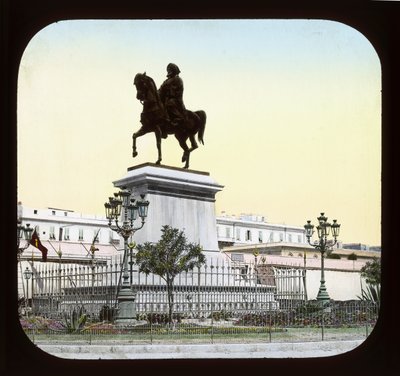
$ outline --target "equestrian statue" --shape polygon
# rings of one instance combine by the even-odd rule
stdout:
[[[145,73],[140,73],[136,74],[133,84],[135,85],[137,92],[136,98],[142,103],[143,107],[140,120],[142,125],[140,129],[133,134],[133,157],[137,157],[136,139],[148,133],[155,132],[158,154],[158,158],[155,164],[161,164],[162,157],[161,148],[161,140],[170,134],[174,134],[183,150],[182,162],[185,162],[184,168],[189,169],[189,159],[190,153],[198,147],[195,137],[196,133],[199,143],[204,144],[203,140],[206,121],[206,113],[202,110],[193,112],[186,109],[183,100],[183,82],[179,75],[180,71],[177,65],[170,63],[167,67],[167,78],[163,83],[158,90],[153,79]],[[186,142],[189,138],[191,145],[190,149]]]

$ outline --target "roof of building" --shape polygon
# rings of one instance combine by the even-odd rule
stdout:
[[[263,243],[255,244],[237,245],[225,247],[222,251],[226,253],[232,253],[239,252],[251,254],[255,251],[261,252],[265,250],[266,252],[270,251],[272,253],[280,253],[284,250],[296,252],[318,253],[320,252],[308,244],[299,243],[277,242],[272,243]],[[332,253],[347,257],[349,255],[354,253],[357,257],[370,259],[375,257],[380,258],[381,256],[380,252],[369,251],[353,250],[344,249],[338,248],[334,248]]]

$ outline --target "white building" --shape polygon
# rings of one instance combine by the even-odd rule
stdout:
[[[105,216],[89,215],[65,209],[49,208],[31,208],[18,204],[18,216],[22,221],[23,225],[29,224],[30,228],[35,228],[42,242],[49,250],[49,259],[58,256],[53,247],[57,249],[61,245],[63,254],[79,256],[79,251],[81,247],[81,255],[86,256],[85,247],[95,241],[96,245],[104,256],[111,256],[123,247],[123,242],[119,235],[108,227],[108,222]],[[268,223],[263,216],[243,214],[237,217],[223,214],[216,217],[217,234],[219,249],[234,252],[235,247],[238,252],[251,253],[252,245],[277,249],[281,245],[286,245],[286,249],[293,248],[292,253],[300,254],[304,248],[311,254],[313,249],[308,245],[303,227],[281,224]],[[380,257],[380,252],[375,251],[377,247],[356,247],[338,242],[335,253],[346,255],[353,252],[362,258]],[[279,253],[284,255],[284,251]]]
[[[31,228],[36,228],[41,241],[55,243],[61,242],[65,245],[77,243],[91,244],[97,233],[96,243],[102,245],[122,245],[122,241],[117,234],[108,227],[108,222],[105,216],[87,215],[70,210],[54,208],[30,208],[19,204],[18,209],[18,215],[24,225],[29,224]],[[216,217],[218,242],[220,249],[226,246],[281,242],[306,245],[304,228],[282,224],[273,224],[265,222],[265,217],[243,214],[238,217],[223,214]]]
[[[307,286],[309,296],[314,296],[318,290],[319,282],[320,256],[318,252],[306,242],[304,228],[282,224],[273,224],[266,222],[264,217],[260,216],[244,215],[238,217],[223,215],[216,217],[218,245],[221,251],[217,258],[235,263],[239,269],[245,263],[254,263],[254,252],[257,248],[259,262],[265,258],[268,264],[279,266],[289,266],[300,270],[307,266]],[[48,249],[47,262],[74,263],[91,263],[90,247],[94,241],[96,249],[95,257],[97,262],[105,262],[113,256],[122,254],[124,240],[108,227],[108,222],[105,216],[86,215],[69,210],[53,208],[37,209],[18,205],[18,216],[22,221],[23,226],[29,224],[31,228],[36,228],[42,243]],[[332,260],[326,260],[326,277],[331,297],[340,300],[353,299],[360,294],[360,269],[369,258],[380,257],[380,252],[354,249],[344,250],[339,242],[334,251],[342,259]],[[22,274],[26,267],[30,267],[31,261],[40,262],[42,256],[40,251],[32,246],[28,246],[21,255],[18,272],[21,290]],[[348,259],[349,253],[355,253],[359,259],[352,261]],[[21,240],[21,247],[25,246],[27,241]]]
[[[306,244],[305,232],[303,227],[294,226],[283,224],[274,224],[266,222],[265,217],[258,215],[241,214],[240,216],[227,216],[224,212],[222,215],[216,217],[217,221],[217,235],[220,248],[227,246],[282,242],[301,244]]]
[[[52,240],[78,242],[91,242],[99,231],[96,242],[103,244],[118,242],[118,238],[113,231],[108,228],[107,221],[105,216],[87,215],[75,212],[71,210],[54,208],[36,209],[30,208],[20,205],[18,207],[18,217],[21,218],[23,224],[29,223],[31,228],[36,228],[41,240]]]

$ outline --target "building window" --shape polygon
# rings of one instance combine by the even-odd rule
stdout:
[[[290,234],[288,234],[288,242],[292,242],[292,235]]]
[[[245,280],[247,280],[248,269],[248,265],[243,266],[245,267],[240,268],[240,276]]]
[[[93,234],[94,240],[95,243],[99,243],[100,233],[101,232],[97,229],[94,230],[94,236]]]
[[[35,214],[37,214],[37,210],[35,208],[34,213]]]
[[[263,235],[262,231],[259,231],[258,235],[258,239],[259,243],[262,243],[263,241]]]
[[[283,238],[283,233],[280,233],[279,236],[280,242],[282,242],[284,237]]]
[[[83,233],[83,229],[81,228],[79,228],[79,241],[83,241],[84,240]]]
[[[302,242],[301,237],[301,235],[298,235],[297,240],[298,238],[298,243],[301,243]]]
[[[65,227],[64,230],[64,240],[68,240],[70,239],[69,234],[69,227]]]
[[[236,231],[236,240],[240,240],[241,238],[241,233],[240,228],[237,228]]]
[[[56,211],[54,210],[52,210],[52,215],[56,215]]]
[[[69,214],[66,212],[64,212],[64,216],[67,216]]]
[[[251,231],[250,230],[246,230],[246,241],[251,241]]]
[[[269,241],[272,242],[274,242],[274,234],[275,233],[271,232],[269,237]]]
[[[116,245],[120,244],[120,239],[118,238],[114,239],[114,232],[111,230],[110,229],[109,236],[109,240],[110,244],[114,244]]]
[[[50,240],[54,240],[56,239],[55,234],[55,228],[54,226],[50,226],[49,233],[49,238]]]
[[[225,228],[226,232],[226,238],[230,238],[231,236],[230,228],[228,227]]]
[[[216,228],[217,232],[217,237],[220,237],[220,226],[217,226],[217,230]]]

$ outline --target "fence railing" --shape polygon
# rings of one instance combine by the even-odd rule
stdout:
[[[137,315],[138,324],[129,328],[123,327],[106,322],[90,323],[78,328],[67,327],[61,320],[32,317],[21,319],[22,326],[32,341],[39,343],[53,341],[61,342],[108,343],[164,343],[168,342],[191,343],[208,343],[231,342],[240,343],[263,342],[304,342],[311,341],[365,339],[369,335],[375,324],[378,316],[378,307],[375,303],[362,301],[338,302],[331,302],[324,306],[314,301],[301,304],[295,308],[287,309],[223,311],[211,311],[210,315],[204,318],[193,318],[181,313],[174,313],[173,323],[168,323],[167,315],[151,311]]]
[[[211,260],[207,265],[179,274],[174,280],[174,312],[193,318],[207,318],[212,312],[225,311],[231,312],[290,309],[305,301],[304,270],[300,268],[284,267],[276,267],[262,263],[256,265],[240,263],[215,261]],[[117,308],[117,297],[120,284],[123,261],[122,257],[115,257],[106,264],[94,262],[88,265],[53,263],[41,264],[33,268],[31,309],[34,314],[49,317],[59,317],[77,307],[83,307],[86,313],[93,319],[99,319],[104,310]],[[131,286],[136,293],[136,309],[138,314],[151,313],[164,313],[168,311],[168,300],[166,283],[159,275],[138,273],[135,264],[131,264],[130,279]]]
[[[137,324],[127,329],[112,323],[118,308],[117,298],[120,285],[123,260],[120,256],[107,262],[84,264],[51,263],[32,265],[31,298],[21,322],[25,331],[33,341],[82,341],[86,343],[108,342],[151,343],[174,341],[193,343],[197,342],[308,341],[333,339],[356,339],[365,338],[375,325],[378,315],[378,305],[369,301],[330,302],[325,305],[305,299],[305,270],[301,268],[275,266],[264,263],[250,264],[209,260],[204,266],[180,274],[175,278],[173,292],[173,320],[169,323],[168,312],[168,296],[166,282],[158,275],[139,273],[135,265],[131,263],[130,278],[131,287],[136,293],[136,314]]]

